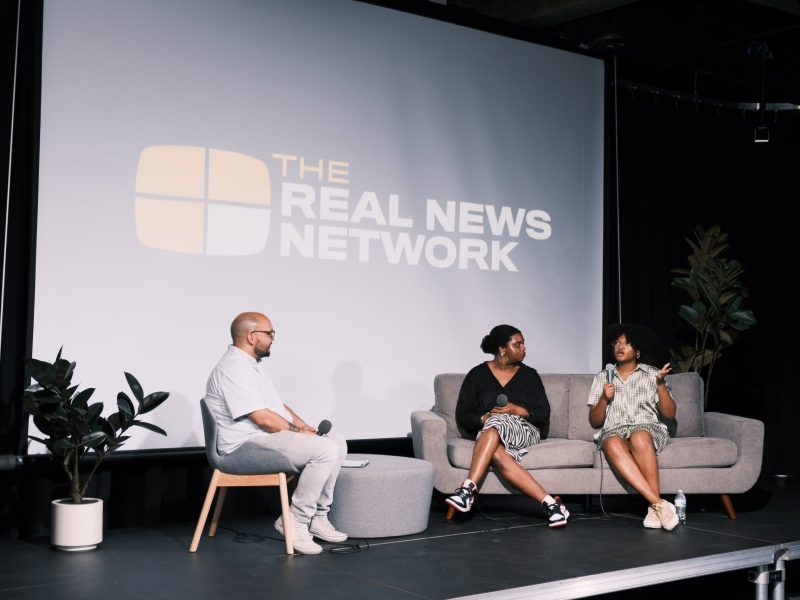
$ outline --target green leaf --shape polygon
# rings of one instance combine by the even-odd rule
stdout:
[[[78,447],[68,438],[61,438],[54,441],[52,447],[53,452],[59,451],[70,450]]]
[[[108,417],[107,422],[113,429],[114,432],[120,429],[122,425],[121,421],[120,423],[119,413],[114,413]]]
[[[30,372],[31,378],[43,385],[51,383],[55,380],[55,368],[49,363],[35,359],[29,359],[27,362]]]
[[[153,424],[141,421],[136,420],[132,424],[165,436],[167,435],[166,431],[159,427]]]
[[[681,305],[678,314],[685,320],[689,323],[692,324],[699,322],[700,316],[696,310],[692,307],[685,305]]]
[[[131,373],[125,372],[124,374],[132,391],[134,396],[139,404],[141,404],[144,397],[143,389],[138,381]]]
[[[93,447],[98,445],[106,441],[106,434],[102,431],[94,431],[86,435],[81,438],[81,443],[88,447]]]
[[[117,404],[120,414],[121,425],[133,419],[135,412],[133,404],[129,397],[123,392],[119,392],[117,398]]]
[[[103,409],[103,403],[96,403],[91,405],[88,409],[87,418],[90,422],[94,422],[101,413]]]
[[[116,437],[116,432],[119,428],[118,424],[115,425],[111,418],[107,419],[100,417],[97,421],[97,425],[102,431],[106,433],[107,439],[111,440]],[[115,414],[110,417],[116,416],[116,412]]]
[[[144,414],[153,410],[163,403],[169,396],[169,392],[157,391],[159,392],[154,392],[145,397],[142,402],[140,408],[140,414]]]
[[[73,400],[73,406],[77,405],[85,407],[88,403],[88,401],[94,393],[95,388],[87,388],[77,394]]]

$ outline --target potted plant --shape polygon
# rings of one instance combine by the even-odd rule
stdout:
[[[137,405],[122,391],[117,394],[117,411],[107,417],[102,416],[104,406],[103,402],[89,403],[95,389],[89,388],[78,391],[79,386],[71,384],[76,364],[63,358],[61,349],[53,363],[34,359],[26,361],[31,377],[35,382],[25,390],[23,399],[25,409],[33,418],[33,422],[44,437],[28,436],[44,445],[60,463],[69,481],[69,498],[54,500],[52,504],[52,543],[55,548],[71,550],[85,550],[95,548],[102,540],[102,499],[85,498],[88,485],[102,460],[123,445],[130,436],[125,433],[132,427],[140,427],[162,435],[167,435],[161,427],[139,420],[140,416],[155,409],[169,397],[169,393],[160,391],[145,395],[139,381],[129,373],[124,374]],[[88,475],[81,475],[81,463],[92,452],[94,459]],[[88,520],[85,524],[77,520],[85,514]]]
[[[724,256],[729,247],[726,234],[722,233],[719,226],[713,226],[707,230],[697,225],[694,234],[694,241],[686,239],[693,251],[688,258],[689,268],[677,268],[672,270],[675,275],[671,284],[684,290],[691,296],[692,304],[680,305],[679,314],[695,331],[694,346],[684,345],[676,352],[671,350],[673,364],[677,371],[694,371],[701,375],[705,372],[705,390],[704,405],[708,405],[711,375],[715,364],[725,350],[735,342],[741,333],[753,326],[756,322],[753,312],[743,306],[749,291],[742,281],[744,270],[738,261]]]

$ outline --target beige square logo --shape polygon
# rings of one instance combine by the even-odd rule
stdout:
[[[135,215],[138,239],[142,244],[156,249],[182,253],[224,256],[239,256],[259,253],[264,249],[268,239],[271,203],[269,170],[264,162],[248,155],[223,150],[189,146],[149,146],[142,151],[139,158],[136,180]]]

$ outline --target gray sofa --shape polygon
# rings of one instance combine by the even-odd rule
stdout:
[[[667,381],[677,405],[676,420],[669,424],[672,440],[659,456],[659,468],[662,493],[673,494],[680,488],[687,493],[720,494],[729,517],[736,518],[729,494],[746,492],[755,484],[761,470],[764,432],[763,423],[757,420],[703,410],[703,381],[696,373],[670,374]],[[602,494],[636,493],[609,469],[607,462],[596,449],[593,436],[596,431],[589,425],[587,400],[593,374],[541,374],[551,407],[550,437],[530,449],[521,462],[550,493],[565,495],[593,495]],[[466,477],[471,460],[474,441],[463,436],[455,421],[455,409],[464,374],[439,374],[434,379],[435,403],[431,411],[414,411],[411,416],[411,429],[415,456],[432,463],[435,468],[434,488],[443,493],[451,493]],[[517,492],[490,470],[480,487],[481,493],[500,494]]]

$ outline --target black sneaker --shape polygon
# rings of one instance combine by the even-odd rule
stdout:
[[[460,512],[467,512],[470,510],[477,492],[477,486],[471,482],[465,482],[465,484],[458,488],[455,493],[446,499],[445,502]]]
[[[550,528],[559,528],[567,525],[567,521],[570,514],[566,507],[562,502],[558,496],[554,497],[555,502],[548,506],[543,500],[542,505],[548,519]]]

